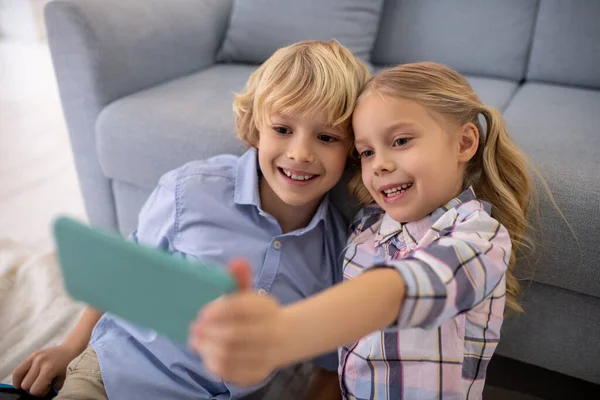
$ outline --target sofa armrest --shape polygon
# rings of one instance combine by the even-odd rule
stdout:
[[[45,12],[48,39],[81,188],[90,222],[95,225],[114,229],[118,228],[111,183],[103,174],[98,162],[94,127],[98,115],[105,106],[122,97],[212,65],[226,29],[231,9],[231,0],[54,0],[46,5]]]
[[[54,58],[58,79],[72,79],[79,87],[88,86],[88,95],[93,94],[101,104],[105,105],[121,97],[177,77],[183,76],[213,64],[228,22],[232,0],[56,0],[47,4],[45,11],[49,42]]]

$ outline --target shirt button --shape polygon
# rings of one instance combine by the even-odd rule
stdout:
[[[268,292],[264,289],[262,288],[258,290],[258,294],[261,295],[266,295],[267,293]]]
[[[273,242],[273,247],[278,250],[279,249],[281,248],[281,242],[276,240],[276,241]]]

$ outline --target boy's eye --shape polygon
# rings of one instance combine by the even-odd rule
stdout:
[[[337,138],[326,134],[322,134],[318,136],[318,139],[322,141],[327,143],[331,143],[340,140]]]
[[[285,135],[290,133],[290,131],[288,128],[280,126],[277,126],[273,127],[273,129],[276,133],[281,135]]]
[[[411,139],[407,138],[399,138],[394,141],[394,145],[397,146],[402,146],[406,145],[409,141]]]

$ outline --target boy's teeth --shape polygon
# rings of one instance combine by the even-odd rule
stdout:
[[[300,180],[298,181],[308,180],[315,176],[313,175],[306,175],[304,176],[292,174],[290,171],[283,169],[283,172],[289,177],[294,180]]]

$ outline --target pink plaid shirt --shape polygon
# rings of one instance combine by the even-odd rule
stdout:
[[[491,217],[489,204],[476,199],[473,189],[469,188],[447,204],[421,220],[404,224],[395,221],[376,205],[365,207],[355,219],[344,260],[344,279],[350,279],[375,266],[395,268],[402,276],[406,284],[406,299],[397,321],[393,326],[373,333],[339,351],[340,360],[339,375],[344,399],[481,399],[484,385],[486,369],[499,340],[505,302],[505,273],[511,252],[511,244],[508,233],[500,223]]]

